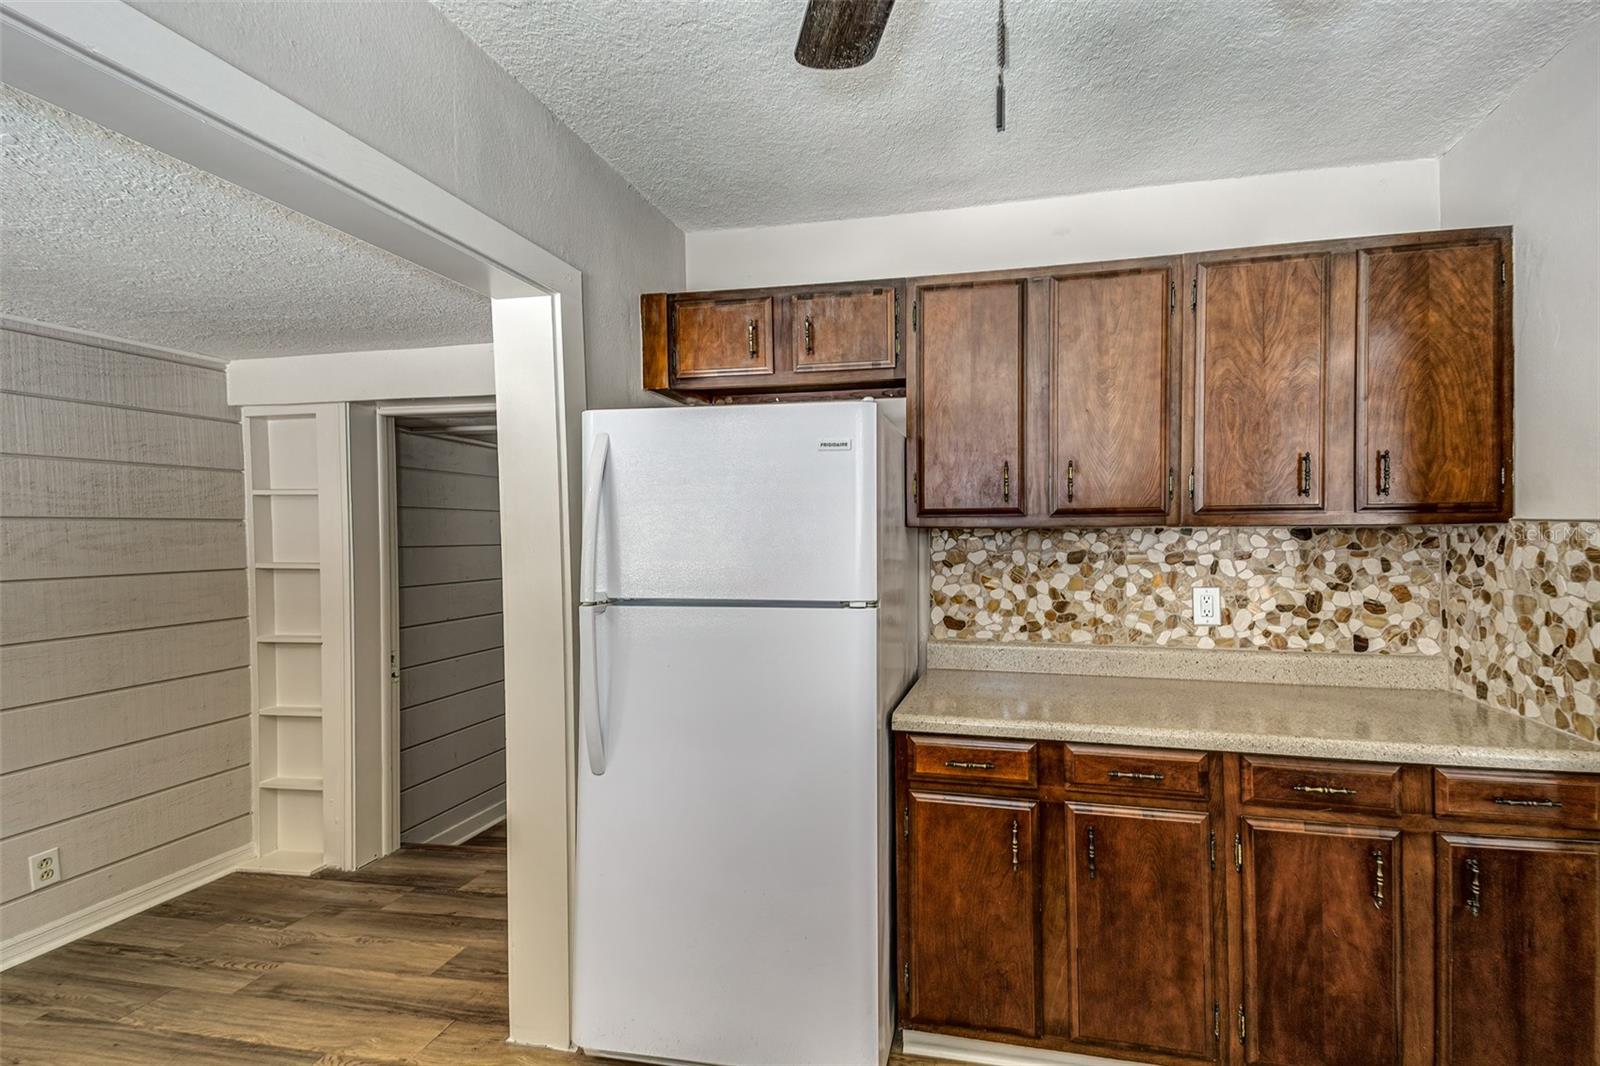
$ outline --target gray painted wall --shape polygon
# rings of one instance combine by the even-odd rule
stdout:
[[[450,191],[582,271],[589,406],[599,408],[662,402],[641,389],[639,293],[683,287],[684,234],[427,2],[396,3],[280,4],[215,0],[202,4],[164,0],[134,0],[133,6]]]
[[[457,843],[484,827],[484,820],[505,809],[505,706],[497,452],[494,447],[403,432],[397,433],[397,537],[399,553],[400,767],[402,841],[406,843]]]
[[[70,338],[71,333],[9,325],[0,331],[0,937],[13,938],[246,844],[251,840],[249,635],[243,522],[242,441],[237,412],[226,405],[221,369]],[[28,856],[58,846],[62,881],[28,892]]]

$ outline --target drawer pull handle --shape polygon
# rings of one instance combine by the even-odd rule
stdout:
[[[1291,787],[1293,791],[1306,794],[1321,795],[1353,796],[1357,794],[1356,790],[1347,788],[1338,787],[1297,784]]]
[[[1297,494],[1303,497],[1310,497],[1312,487],[1312,453],[1304,452],[1298,457],[1299,479]]]
[[[1469,876],[1468,893],[1466,903],[1467,910],[1475,917],[1481,913],[1482,893],[1479,860],[1470,857],[1465,860],[1465,867]]]
[[[1524,807],[1554,809],[1561,809],[1564,805],[1558,801],[1547,799],[1523,799],[1498,796],[1492,800],[1497,805],[1515,807]]]
[[[949,768],[968,770],[995,770],[996,764],[992,762],[987,762],[956,760],[949,760],[944,764]]]
[[[747,350],[750,358],[755,358],[758,353],[758,341],[757,324],[754,320],[750,320],[747,324]]]
[[[1379,496],[1389,496],[1391,491],[1391,453],[1388,449],[1378,452],[1378,458],[1379,474],[1377,492]]]
[[[807,354],[812,354],[814,351],[813,328],[811,315],[807,315],[804,319],[804,349]]]
[[[1159,782],[1164,781],[1164,774],[1128,771],[1114,771],[1107,772],[1107,777],[1111,779],[1133,780]]]
[[[1385,867],[1386,859],[1384,854],[1381,850],[1375,849],[1370,854],[1375,863],[1375,871],[1373,900],[1375,907],[1381,910],[1385,904]]]
[[[1097,879],[1096,829],[1091,826],[1087,830],[1087,859],[1088,875],[1090,879]]]

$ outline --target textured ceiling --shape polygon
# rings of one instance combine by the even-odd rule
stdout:
[[[863,216],[1145,185],[1438,156],[1600,10],[1594,0],[1008,0],[1011,64],[1007,74],[1009,132],[993,130],[996,0],[898,0],[875,60],[858,70],[830,72],[803,69],[791,58],[806,0],[433,0],[444,13],[674,221],[691,230]]]
[[[302,215],[33,97],[0,86],[0,311],[19,317],[222,358],[447,345],[490,340],[489,307],[487,298]]]

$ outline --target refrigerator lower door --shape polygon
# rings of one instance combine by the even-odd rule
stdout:
[[[580,752],[578,772],[573,1008],[573,1042],[588,1052],[702,1063],[870,1066],[881,1062],[881,969],[886,919],[880,908],[880,835],[887,802],[883,736],[875,701],[875,613],[872,609],[780,607],[612,605],[596,617],[592,648],[602,696],[597,722],[604,733],[604,773],[596,774]]]

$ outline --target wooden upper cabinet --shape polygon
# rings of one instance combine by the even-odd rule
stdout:
[[[919,468],[915,473],[915,510],[924,515],[968,516],[1024,514],[1025,504],[1024,437],[1025,433],[1024,398],[1025,359],[1024,344],[1025,282],[1019,279],[925,285],[914,290],[919,326],[915,334],[917,387],[912,430],[918,445]]]
[[[797,294],[789,298],[790,344],[793,370],[801,374],[833,371],[891,369],[896,366],[898,352],[897,335],[896,290],[885,285],[866,289]]]
[[[1324,504],[1324,464],[1329,461],[1325,420],[1330,388],[1330,311],[1332,256],[1321,251],[1253,259],[1199,260],[1196,276],[1192,396],[1194,513],[1202,517],[1319,510]]]
[[[1440,835],[1436,850],[1437,912],[1439,917],[1438,1018],[1440,1066],[1499,1066],[1506,1063],[1536,1063],[1540,1066],[1591,1066],[1600,1061],[1600,978],[1594,961],[1600,948],[1600,843]]]
[[[907,1021],[1026,1034],[1037,1031],[1039,896],[1036,851],[1038,807],[1036,802],[969,795],[945,795],[912,791],[905,814],[909,852],[906,884],[901,888],[909,905],[909,929],[901,978]]]
[[[1244,1061],[1251,1064],[1343,1066],[1401,1063],[1400,869],[1397,831],[1370,827],[1243,819]]]
[[[1212,881],[1209,859],[1210,819],[1204,812],[1068,804],[1068,922],[1070,945],[1070,1036],[1075,1040],[1144,1049],[1166,1054],[1210,1058],[1214,1051]]]
[[[774,364],[772,299],[768,296],[738,299],[705,298],[676,300],[672,304],[670,334],[673,374],[678,381],[773,374]]]
[[[1502,281],[1508,250],[1501,240],[1475,239],[1452,244],[1377,248],[1360,253],[1357,438],[1361,441],[1357,503],[1361,509],[1418,512],[1501,512],[1503,505],[1502,476],[1509,446],[1508,284]]]
[[[1169,517],[1170,489],[1175,484],[1174,339],[1171,327],[1174,275],[1170,264],[1115,272],[1061,275],[1050,279],[1049,511],[1051,515],[1160,522]]]

